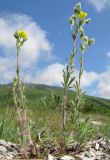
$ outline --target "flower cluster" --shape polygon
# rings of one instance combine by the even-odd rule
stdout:
[[[23,46],[24,42],[28,39],[28,37],[27,33],[23,30],[18,30],[14,33],[14,37],[16,38],[16,45],[18,50],[21,50],[19,49]]]
[[[77,39],[79,34],[80,38],[80,46],[81,52],[82,52],[84,53],[87,47],[92,44],[94,43],[94,39],[89,39],[89,37],[85,35],[84,29],[83,27],[90,22],[90,19],[87,18],[87,14],[86,12],[82,10],[81,3],[80,3],[76,4],[76,5],[74,9],[74,13],[70,18],[70,22],[72,34],[73,40],[76,41],[76,37]]]
[[[15,38],[18,39],[23,39],[21,40],[26,41],[28,38],[28,36],[26,32],[22,30],[17,30],[14,35]]]
[[[77,14],[78,18],[82,19],[87,17],[87,13],[83,11],[81,11]]]

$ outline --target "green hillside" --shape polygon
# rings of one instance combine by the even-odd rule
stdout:
[[[47,97],[51,99],[52,99],[52,91],[54,91],[56,95],[61,97],[60,98],[62,99],[63,92],[63,88],[57,87],[51,87],[46,85],[28,84],[26,86],[26,91],[25,93],[28,100],[27,111],[31,126],[31,131],[33,139],[35,139],[36,134],[36,130],[43,129],[47,128],[46,129],[49,133],[53,137],[61,138],[62,132],[62,123],[61,112],[61,108],[55,108],[56,106],[53,107],[49,101],[46,102],[49,102],[45,105],[42,100],[44,100],[46,96]],[[0,138],[3,139],[17,143],[18,134],[16,134],[18,123],[17,119],[16,108],[12,106],[14,106],[12,96],[12,84],[7,84],[9,85],[0,85],[0,121],[2,125],[0,125],[0,130],[1,130],[0,134]],[[89,117],[91,121],[98,121],[104,124],[102,128],[101,127],[99,133],[105,136],[110,137],[109,130],[110,112],[110,100],[89,96],[86,95],[84,98],[85,102],[83,108],[82,106],[81,114],[81,118]],[[69,91],[69,99],[75,98],[74,97],[74,93],[73,91]],[[68,130],[71,123],[68,119]]]
[[[50,96],[52,91],[53,91],[62,98],[63,90],[63,88],[59,87],[52,87],[47,85],[37,84],[27,84],[26,87],[26,95],[28,99],[29,103],[30,106],[39,107],[38,104],[38,100],[41,98]],[[110,100],[102,98],[99,98],[85,95],[87,96],[84,97],[85,103],[85,104],[82,110],[82,112],[86,113],[91,112],[98,112],[102,113],[107,112],[107,114],[110,108]],[[0,85],[0,106],[4,106],[11,105],[13,104],[12,95],[12,85],[10,84],[6,85]],[[74,92],[70,91],[69,92],[69,97],[70,99],[74,98]],[[42,107],[41,105],[40,107]]]

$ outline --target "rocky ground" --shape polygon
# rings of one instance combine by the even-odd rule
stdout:
[[[81,146],[77,143],[74,143],[73,145],[62,149],[63,153],[61,157],[61,154],[59,157],[59,152],[58,148],[54,148],[51,146],[50,150],[48,147],[48,153],[49,151],[48,158],[46,159],[51,160],[110,160],[110,140],[104,138],[100,138],[100,139],[88,142],[86,145],[87,146]],[[7,142],[3,140],[0,140],[0,158],[1,160],[10,159],[23,159],[18,155],[20,155],[20,151],[19,147],[15,144],[10,142]],[[33,158],[31,159],[35,159],[37,158]],[[65,150],[65,154],[64,152]],[[60,149],[61,151],[61,148]]]
[[[15,159],[17,157],[19,150],[18,146],[16,144],[9,142],[3,141],[5,140],[0,140],[0,159],[4,160],[7,159]]]
[[[58,158],[54,156],[50,155],[49,155],[48,159],[51,160],[60,160],[58,159],[63,160],[110,160],[110,140],[104,139],[105,138],[100,138],[100,139],[88,142],[84,148],[80,148],[79,146],[79,151],[75,148],[78,147],[78,144],[74,144],[73,147],[73,151],[71,147],[71,150],[68,155],[64,155],[64,156]]]

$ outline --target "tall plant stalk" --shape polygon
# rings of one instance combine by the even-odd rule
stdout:
[[[14,36],[16,39],[16,57],[17,61],[16,66],[16,75],[13,81],[13,93],[14,103],[16,107],[18,119],[19,129],[20,132],[19,133],[21,138],[19,139],[21,139],[21,143],[25,146],[27,146],[31,144],[32,143],[30,131],[28,123],[29,123],[28,120],[26,106],[26,100],[27,102],[25,95],[25,87],[22,82],[20,77],[19,70],[20,72],[19,64],[19,60],[20,50],[24,43],[27,39],[28,37],[26,33],[26,32],[19,30],[15,32]]]
[[[71,31],[73,42],[73,50],[69,57],[68,62],[68,63],[65,70],[63,70],[63,82],[62,82],[64,90],[63,97],[62,117],[62,127],[65,132],[66,128],[67,111],[68,95],[68,91],[71,87],[72,88],[74,89],[76,93],[75,92],[75,97],[73,101],[72,102],[73,107],[71,112],[71,116],[73,120],[74,118],[74,122],[78,119],[79,113],[79,107],[81,104],[81,99],[83,94],[82,90],[80,86],[81,86],[81,78],[83,74],[83,55],[86,50],[86,48],[90,45],[94,43],[94,41],[93,39],[89,39],[88,36],[85,35],[84,28],[83,28],[86,23],[87,25],[90,21],[90,19],[86,19],[87,15],[87,13],[83,11],[81,7],[81,3],[77,3],[74,9],[74,16],[73,14],[70,18]],[[78,46],[77,48],[78,42],[80,42],[80,50],[81,52],[79,60],[79,70],[78,77],[77,80],[74,74],[75,70],[74,65],[76,54],[79,53]],[[74,114],[73,112],[74,110]]]
[[[64,92],[62,93],[64,93],[63,98],[63,110],[62,114],[63,112],[62,117],[62,127],[65,132],[66,128],[66,113],[67,107],[68,95],[68,91],[70,87],[71,89],[71,85],[75,79],[76,78],[72,76],[74,75],[72,75],[74,70],[74,62],[75,56],[77,52],[76,45],[76,40],[75,38],[73,45],[73,52],[71,53],[69,58],[67,68],[66,66],[66,71],[63,70],[63,80],[64,78],[63,84],[62,82],[64,88]],[[76,37],[77,39],[77,36]]]

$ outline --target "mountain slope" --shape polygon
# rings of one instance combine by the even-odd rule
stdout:
[[[26,95],[29,100],[29,104],[30,102],[31,106],[34,105],[36,105],[36,102],[38,98],[47,97],[45,96],[50,96],[52,91],[55,91],[56,94],[62,97],[63,93],[63,88],[59,87],[52,87],[47,85],[39,84],[27,84],[26,87]],[[102,98],[92,97],[94,96],[87,96],[86,94],[85,99],[85,106],[83,108],[83,112],[108,112],[108,111],[110,108],[110,100]],[[0,106],[4,106],[11,105],[13,103],[12,96],[12,85],[10,84],[6,84],[8,85],[0,85]],[[70,99],[74,98],[74,93],[73,91],[69,91],[69,97]]]

